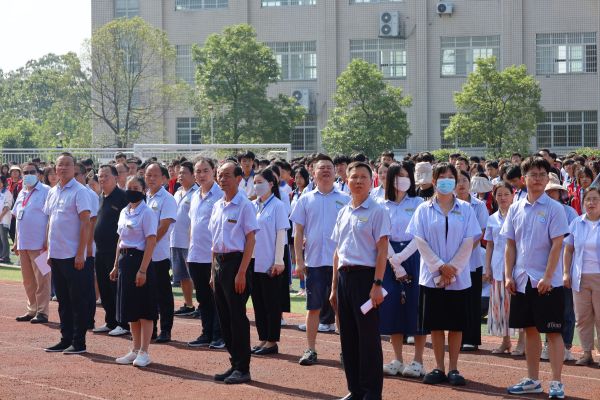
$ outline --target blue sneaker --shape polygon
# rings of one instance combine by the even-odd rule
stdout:
[[[535,380],[528,378],[523,378],[519,383],[508,388],[508,393],[517,395],[521,394],[534,393],[541,393],[543,390],[540,381]]]
[[[565,397],[564,390],[564,386],[561,382],[557,381],[550,381],[549,396],[550,399],[564,399]]]

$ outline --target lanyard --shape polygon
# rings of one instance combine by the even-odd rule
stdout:
[[[34,187],[25,199],[24,199],[22,204],[23,208],[28,204],[28,202],[36,188]]]
[[[262,213],[267,206],[273,199],[275,197],[273,193],[269,198],[266,203],[265,201],[263,208],[262,206],[262,210],[260,207],[260,203],[257,203],[258,209],[258,215],[262,214]]]
[[[254,174],[254,170],[251,170],[251,172],[248,178],[246,178],[242,176],[242,177],[244,180],[245,184],[245,188],[247,188],[249,180],[254,177],[255,173]]]

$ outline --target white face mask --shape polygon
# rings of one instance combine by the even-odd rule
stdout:
[[[260,197],[264,196],[266,194],[271,192],[271,189],[268,182],[263,182],[261,183],[255,183],[254,186],[255,191],[257,196]]]
[[[394,185],[395,189],[403,192],[407,192],[409,189],[411,184],[410,179],[411,178],[405,177],[397,177],[399,176],[395,177]]]

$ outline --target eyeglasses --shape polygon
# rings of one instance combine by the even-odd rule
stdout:
[[[37,173],[38,172],[34,170],[32,171],[23,171],[23,175],[36,175]]]
[[[600,197],[589,197],[589,196],[584,199],[584,203],[599,203],[600,201]]]
[[[540,173],[536,174],[531,173],[524,175],[532,179],[541,180],[548,177],[548,173]]]

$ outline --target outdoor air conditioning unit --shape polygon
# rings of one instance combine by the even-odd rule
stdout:
[[[444,1],[437,3],[437,7],[436,11],[440,17],[445,14],[450,15],[452,15],[453,11],[453,4],[449,2]]]
[[[296,105],[300,106],[305,108],[307,113],[310,112],[310,90],[308,89],[296,89],[292,91],[292,97],[297,100],[296,101]]]
[[[400,13],[397,11],[385,11],[380,13],[379,20],[379,37],[386,38],[392,38],[399,37],[401,33],[401,28]]]

